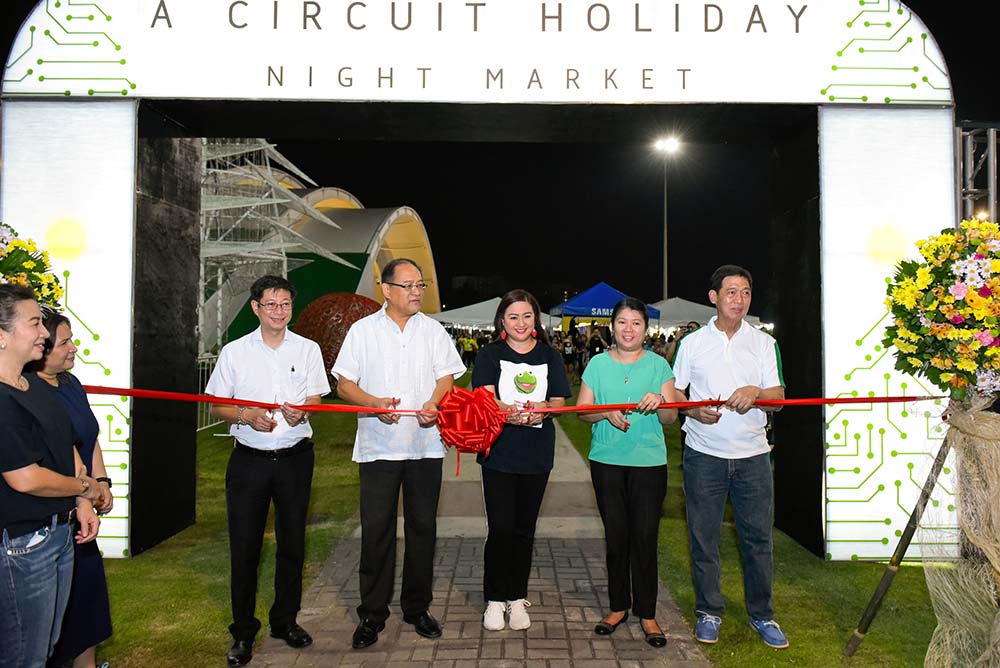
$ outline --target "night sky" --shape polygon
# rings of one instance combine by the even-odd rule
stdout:
[[[409,205],[422,217],[432,244],[444,303],[451,308],[492,296],[451,291],[451,277],[466,275],[501,275],[509,287],[522,287],[536,294],[545,308],[602,280],[624,292],[650,302],[661,299],[663,187],[663,159],[647,141],[630,145],[518,143],[318,143],[278,140],[278,148],[321,185],[342,187],[358,197],[366,207]],[[669,166],[670,295],[706,302],[708,274],[721,262],[741,263],[756,273],[759,294],[767,289],[767,147],[711,144],[713,137],[694,137],[702,143],[687,143]]]

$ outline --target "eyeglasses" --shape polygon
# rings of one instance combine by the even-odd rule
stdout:
[[[290,302],[278,302],[271,301],[267,302],[258,302],[260,307],[267,312],[273,312],[277,310],[291,311],[293,304]]]
[[[400,288],[407,292],[411,292],[415,290],[420,292],[424,291],[428,288],[428,284],[426,282],[422,282],[403,284],[387,281],[382,281],[382,283]]]

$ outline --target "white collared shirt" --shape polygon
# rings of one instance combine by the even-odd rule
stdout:
[[[737,388],[753,385],[763,389],[784,385],[777,342],[768,334],[752,327],[744,320],[731,339],[715,325],[717,317],[713,317],[707,325],[684,337],[680,343],[673,368],[676,388],[682,391],[690,385],[690,400],[727,399]],[[769,452],[765,431],[766,415],[762,410],[752,408],[745,415],[726,409],[721,409],[722,417],[715,425],[707,425],[690,418],[685,420],[686,444],[694,450],[720,458],[737,459],[750,457]]]
[[[458,379],[466,370],[451,339],[441,324],[419,312],[410,317],[402,331],[383,309],[356,322],[349,329],[331,372],[336,377],[357,383],[360,388],[373,396],[399,398],[399,409],[419,409],[431,398],[438,380],[449,375]],[[437,426],[421,427],[413,414],[403,414],[396,424],[385,424],[372,415],[359,415],[353,458],[355,462],[370,462],[376,460],[400,460],[444,457],[445,451]]]
[[[317,343],[286,329],[282,343],[275,350],[265,344],[259,326],[254,332],[229,343],[223,347],[205,390],[206,394],[221,397],[232,397],[269,403],[282,403],[301,404],[309,396],[329,394],[330,390],[321,351]],[[289,426],[278,410],[274,416],[277,425],[272,432],[259,432],[246,425],[231,425],[229,433],[246,446],[263,450],[271,450],[290,447],[302,439],[312,435],[312,428],[308,421],[295,426]]]

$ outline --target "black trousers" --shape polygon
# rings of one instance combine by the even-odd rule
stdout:
[[[418,615],[428,609],[432,600],[433,568],[436,534],[436,517],[442,477],[442,459],[418,459],[398,461],[378,460],[359,464],[360,478],[360,508],[362,543],[359,576],[361,602],[357,609],[358,617],[378,623],[388,618],[393,592],[396,561],[397,534],[396,530],[400,488],[403,492],[404,535],[405,546],[400,603],[404,618]]]
[[[526,597],[530,571],[536,523],[550,473],[534,474],[521,474],[496,471],[483,467],[481,471],[482,475],[483,492],[488,522],[488,535],[485,546],[483,586],[485,601],[509,601]]]
[[[281,459],[262,458],[239,449],[233,449],[226,471],[226,498],[230,543],[232,624],[229,629],[234,638],[252,640],[260,628],[260,622],[255,616],[258,570],[263,537],[270,504],[273,499],[275,510],[274,530],[276,539],[275,598],[269,613],[269,623],[273,629],[282,629],[295,622],[301,604],[302,574],[305,551],[305,531],[314,464],[314,451],[310,440],[296,446],[300,451]]]
[[[590,468],[597,503],[605,531],[607,552],[606,557],[610,606],[612,611],[631,610],[642,619],[655,619],[658,581],[657,568],[657,549],[658,527],[667,486],[667,466],[637,467],[612,465],[591,461]]]

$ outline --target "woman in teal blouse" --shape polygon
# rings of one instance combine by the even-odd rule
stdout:
[[[667,486],[666,449],[662,426],[677,419],[677,409],[657,409],[674,395],[674,377],[670,366],[662,357],[644,349],[642,345],[648,326],[647,306],[637,299],[625,298],[614,307],[611,318],[614,348],[591,359],[582,377],[577,405],[636,403],[636,410],[579,413],[580,419],[593,425],[589,459],[592,480],[606,535],[608,583],[611,612],[595,626],[595,634],[609,635],[628,618],[629,608],[638,617],[647,643],[655,647],[664,647],[666,640],[655,618],[658,581],[657,566],[657,542],[659,521]]]

